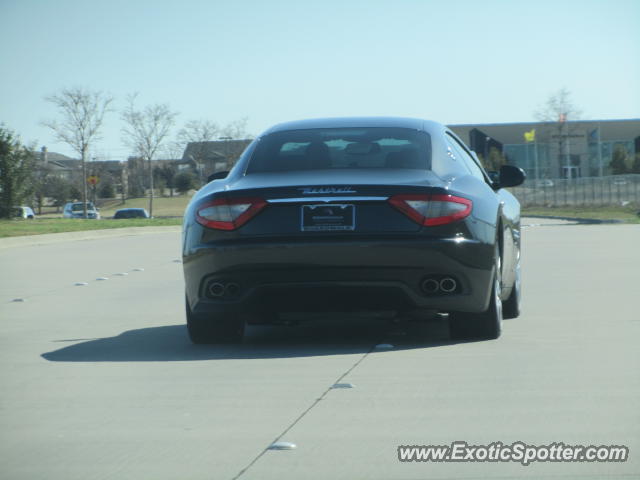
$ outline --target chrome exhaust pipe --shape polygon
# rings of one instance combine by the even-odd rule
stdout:
[[[221,283],[216,283],[218,282],[210,284],[208,290],[210,295],[214,297],[220,297],[224,295],[225,291],[225,286]]]
[[[227,284],[225,288],[225,295],[232,296],[233,296],[237,295],[240,289],[239,285],[236,283],[230,282],[232,283]]]
[[[423,280],[421,284],[421,288],[424,293],[428,294],[432,294],[437,293],[440,288],[440,285],[437,280],[436,280],[432,278],[428,278],[424,280]]]
[[[440,281],[439,286],[442,291],[446,293],[450,293],[456,290],[457,286],[457,281],[450,277],[446,277],[441,280]]]

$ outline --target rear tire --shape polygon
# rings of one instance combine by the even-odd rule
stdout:
[[[190,339],[195,344],[235,343],[241,343],[244,332],[244,320],[235,315],[229,315],[218,317],[197,315],[193,313],[189,307],[188,302],[185,302],[186,308],[186,316],[187,328]]]
[[[501,297],[501,262],[498,248],[496,247],[495,271],[491,293],[491,298],[488,309],[480,314],[458,313],[454,313],[450,314],[449,319],[450,337],[453,339],[497,339],[501,333],[503,314]]]
[[[521,310],[521,283],[520,262],[519,260],[515,270],[515,279],[513,287],[508,299],[503,302],[503,319],[513,319],[519,317]]]

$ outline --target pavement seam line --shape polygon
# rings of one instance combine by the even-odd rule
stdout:
[[[319,403],[323,400],[332,389],[333,385],[340,382],[348,375],[367,358],[369,354],[373,352],[378,342],[376,342],[368,351],[324,391],[320,397],[319,397],[305,410],[283,431],[265,448],[245,467],[236,475],[230,480],[237,480],[245,473],[269,450],[269,446],[278,441],[283,437],[295,426]]]

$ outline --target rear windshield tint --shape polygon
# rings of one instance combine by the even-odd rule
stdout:
[[[431,144],[429,135],[421,131],[403,128],[376,128],[365,128],[314,129],[277,132],[261,138],[249,162],[247,173],[333,169],[431,169]]]
[[[83,204],[81,203],[74,203],[76,204],[72,204],[71,209],[74,212],[80,211],[84,211]],[[95,208],[93,204],[91,203],[87,203],[87,210],[95,210]]]

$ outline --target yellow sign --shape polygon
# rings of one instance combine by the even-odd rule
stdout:
[[[534,142],[535,140],[535,129],[533,129],[529,131],[524,133],[524,136],[525,142]]]
[[[94,175],[92,175],[87,178],[88,185],[89,184],[95,186],[99,181],[99,180],[98,176]]]

